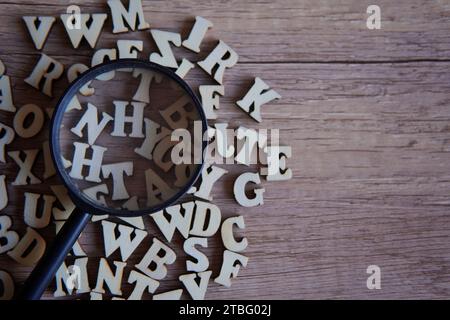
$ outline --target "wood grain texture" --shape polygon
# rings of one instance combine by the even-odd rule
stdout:
[[[365,27],[366,9],[372,1],[341,0],[337,1],[282,0],[268,1],[143,1],[147,19],[153,28],[181,32],[183,39],[188,35],[194,16],[200,15],[211,20],[215,26],[208,34],[200,54],[196,56],[184,50],[176,50],[177,56],[201,61],[220,38],[240,54],[240,63],[225,74],[225,96],[221,101],[219,120],[229,122],[232,127],[243,125],[259,128],[281,128],[281,143],[293,146],[293,156],[288,163],[295,177],[287,182],[265,182],[265,205],[257,208],[242,208],[233,200],[232,185],[239,173],[248,169],[238,165],[225,167],[229,172],[214,188],[213,195],[224,217],[243,214],[247,227],[243,234],[250,240],[246,254],[250,260],[247,268],[242,270],[229,290],[211,282],[206,298],[216,299],[391,298],[448,298],[450,294],[450,231],[449,199],[450,179],[450,43],[448,39],[450,4],[446,1],[405,0],[397,1],[376,1],[382,10],[382,30],[370,31]],[[22,15],[58,15],[64,13],[69,1],[47,4],[43,2],[2,0],[0,4],[0,56],[12,80],[16,107],[33,102],[44,108],[54,106],[57,99],[49,99],[24,83],[39,57],[21,20]],[[255,76],[261,77],[283,96],[280,101],[262,107],[263,123],[258,125],[235,106],[234,102],[246,92]],[[79,62],[89,64],[93,51],[85,44],[74,51],[60,23],[53,28],[43,52],[61,61],[66,67]],[[15,230],[24,235],[23,191],[50,192],[48,186],[58,182],[50,179],[44,185],[9,188],[10,204],[1,212],[12,216]],[[79,240],[89,256],[90,282],[94,288],[96,269],[103,249],[100,224],[90,224]],[[113,35],[109,17],[96,48],[111,48],[117,39],[144,39],[144,52],[139,56],[144,59],[156,48],[147,31]],[[167,280],[162,282],[158,292],[181,287],[176,278],[185,270],[180,237],[171,244],[181,258],[170,270]],[[374,263],[382,268],[382,290],[369,291],[366,287],[366,267]],[[0,268],[12,272],[17,282],[22,282],[30,270],[1,255]],[[216,275],[221,262],[222,246],[218,237],[209,241],[208,255]],[[33,148],[47,138],[44,130],[39,136],[27,140],[17,138],[8,150]],[[109,12],[105,2],[79,1],[83,12]],[[192,85],[210,82],[197,66],[187,78]],[[151,244],[148,237],[130,260],[128,269],[138,262]],[[0,168],[11,182],[18,168],[10,161]],[[144,219],[150,234],[162,237],[148,217]],[[68,84],[63,78],[55,84],[55,98]],[[8,113],[0,113],[1,121],[10,125],[13,121]],[[40,231],[48,239],[52,238],[54,226]],[[42,157],[35,172],[42,174]],[[125,297],[131,288],[125,285]]]

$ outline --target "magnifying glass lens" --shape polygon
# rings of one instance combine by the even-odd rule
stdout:
[[[88,78],[77,86],[77,90],[65,98],[66,103],[60,121],[55,122],[58,127],[59,140],[56,147],[61,158],[56,160],[63,179],[75,197],[95,209],[90,214],[103,214],[102,209],[111,214],[126,216],[146,212],[154,212],[186,192],[200,171],[202,146],[201,137],[205,127],[199,106],[192,93],[182,82],[160,70],[141,67],[127,68],[121,67],[98,74],[92,79]]]

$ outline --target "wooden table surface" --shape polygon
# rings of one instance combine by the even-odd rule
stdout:
[[[230,172],[214,186],[214,202],[220,206],[224,217],[243,214],[246,224],[244,234],[250,242],[245,254],[250,262],[229,289],[210,282],[206,299],[312,299],[449,298],[450,291],[450,1],[402,0],[305,0],[209,1],[200,0],[144,1],[143,5],[146,17],[152,28],[180,32],[183,38],[187,37],[196,14],[214,22],[214,28],[208,33],[200,54],[194,55],[183,49],[176,50],[177,57],[187,56],[193,61],[204,59],[219,38],[236,50],[240,57],[239,64],[225,73],[226,96],[222,100],[218,119],[234,127],[244,125],[256,128],[280,128],[281,144],[292,146],[293,156],[287,163],[293,171],[293,179],[281,182],[265,182],[264,206],[249,209],[238,206],[232,195],[232,184],[239,173],[250,169],[237,165],[224,167]],[[12,81],[16,107],[32,102],[43,108],[53,107],[67,83],[65,76],[55,83],[55,99],[50,99],[23,82],[39,59],[21,17],[27,15],[50,15],[58,17],[72,1],[35,1],[1,0],[0,5],[0,56]],[[282,100],[262,106],[263,123],[257,124],[233,104],[248,90],[255,76],[260,77],[281,94]],[[69,66],[75,63],[89,64],[94,51],[85,43],[77,50],[73,49],[60,21],[57,21],[42,52]],[[53,178],[38,186],[8,187],[10,203],[1,213],[12,216],[15,230],[22,236],[26,227],[23,220],[23,192],[50,193],[49,185],[57,184]],[[79,240],[89,257],[90,283],[94,288],[98,261],[103,254],[101,225],[91,223]],[[144,50],[139,56],[144,59],[156,48],[147,30],[113,36],[110,16],[96,48],[114,48],[116,39],[144,39]],[[181,240],[179,236],[171,245],[179,255],[166,280],[162,281],[158,292],[182,287],[177,278],[185,269]],[[31,269],[16,264],[5,254],[0,256],[0,268],[11,272],[19,286]],[[366,9],[371,3],[381,6],[382,26],[380,30],[368,30],[366,26]],[[209,242],[208,253],[214,274],[218,273],[223,249],[218,236]],[[7,151],[37,147],[47,138],[46,130],[31,139],[16,138]],[[379,265],[382,273],[382,289],[368,291],[366,268],[370,265]],[[105,1],[79,0],[82,12],[110,12]],[[128,272],[143,256],[151,243],[149,236],[128,261]],[[11,159],[0,167],[11,183],[17,172],[17,167]],[[212,83],[197,66],[187,80],[205,79],[205,83]],[[147,216],[145,222],[151,235],[163,239]],[[52,224],[39,232],[50,241],[55,231]],[[3,123],[12,124],[12,115],[2,112],[0,116]],[[35,172],[41,176],[43,164],[40,156]],[[132,288],[124,284],[124,297]]]

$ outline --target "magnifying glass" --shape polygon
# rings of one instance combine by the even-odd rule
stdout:
[[[125,217],[143,216],[159,211],[180,200],[187,192],[201,173],[207,141],[202,138],[207,130],[207,121],[200,102],[187,83],[169,69],[150,62],[132,59],[123,59],[102,64],[85,72],[71,84],[60,100],[53,116],[50,131],[50,149],[56,170],[76,207],[25,283],[19,299],[35,300],[40,298],[93,214]]]

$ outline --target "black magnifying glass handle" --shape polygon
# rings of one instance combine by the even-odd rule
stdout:
[[[91,214],[84,212],[77,207],[58,233],[50,247],[48,247],[45,253],[33,270],[29,277],[25,282],[21,292],[18,297],[19,300],[39,300],[54,277],[57,271],[72,248],[81,233],[91,218]]]

